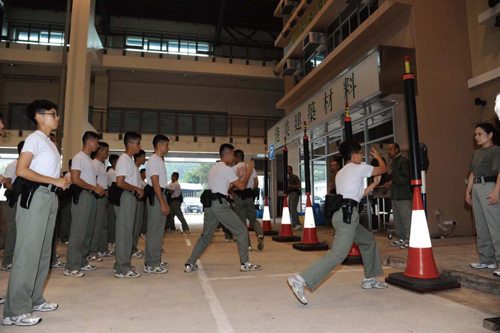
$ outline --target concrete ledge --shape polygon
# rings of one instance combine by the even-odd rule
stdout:
[[[500,296],[500,278],[495,278],[492,274],[492,279],[484,277],[454,270],[440,270],[440,273],[445,276],[455,277],[464,287],[482,292]],[[398,269],[405,270],[406,266],[406,259],[396,257],[388,256],[382,256],[381,259],[382,264],[390,266]]]

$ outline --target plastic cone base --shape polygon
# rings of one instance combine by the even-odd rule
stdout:
[[[254,231],[253,227],[249,227],[248,230],[249,231]]]
[[[299,236],[294,236],[296,235],[290,236],[281,236],[277,235],[272,237],[272,240],[278,242],[294,242],[301,241],[301,237]]]
[[[329,250],[329,245],[323,242],[318,242],[320,243],[313,244],[299,243],[293,244],[293,248],[300,251],[325,251]]]
[[[279,233],[279,232],[272,230],[267,230],[262,232],[264,233],[262,234],[267,235],[278,235]]]
[[[342,264],[345,265],[362,265],[362,259],[360,255],[348,255]]]
[[[387,283],[401,287],[407,289],[421,293],[430,293],[440,291],[456,289],[460,288],[461,284],[456,280],[452,277],[446,276],[440,276],[439,278],[429,279],[421,279],[413,278],[406,276],[402,273],[391,273],[385,280]]]

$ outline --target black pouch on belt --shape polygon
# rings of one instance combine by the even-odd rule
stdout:
[[[22,190],[21,193],[21,199],[20,204],[22,208],[29,209],[34,194],[40,185],[39,184],[39,183],[27,181],[25,180],[21,185]]]
[[[154,187],[150,186],[151,185],[146,185],[144,189],[144,197],[146,197],[149,202],[150,206],[153,206],[154,204],[154,198],[155,196]]]
[[[200,200],[204,208],[210,208],[212,205],[212,191],[207,189],[208,190],[204,190],[200,197]]]
[[[341,194],[337,194],[333,195],[326,195],[326,204],[327,214],[328,218],[331,218],[335,212],[341,208],[343,197]]]
[[[343,222],[347,224],[351,224],[352,215],[355,207],[357,206],[357,202],[356,202],[353,200],[348,201],[344,200],[342,203],[341,207],[343,214]]]
[[[73,202],[74,204],[78,204],[79,200],[79,197],[83,189],[76,185],[72,184],[71,186],[70,184],[70,190],[72,194]]]

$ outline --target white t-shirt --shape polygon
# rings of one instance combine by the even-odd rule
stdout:
[[[17,163],[17,160],[15,160],[7,165],[6,170],[5,168],[4,178],[10,178],[11,180],[12,185],[17,177],[16,172]]]
[[[223,195],[227,195],[228,191],[229,185],[236,180],[238,180],[236,173],[232,168],[228,166],[223,162],[218,162],[209,170],[208,179],[208,188],[212,190],[212,194],[219,193]]]
[[[61,162],[61,157],[55,145],[44,133],[38,130],[28,136],[25,142],[22,152],[29,152],[33,154],[33,158],[29,167],[32,170],[41,175],[54,178],[60,178]]]
[[[364,178],[371,176],[373,171],[374,167],[370,165],[362,164],[349,163],[342,168],[337,174],[335,178],[336,184],[337,193],[343,195],[343,199],[351,199],[360,202],[363,196],[364,190]]]
[[[178,181],[174,182],[171,182],[168,186],[168,190],[169,188],[172,192],[173,190],[171,197],[174,198],[180,197],[182,195],[182,191],[180,185]]]
[[[91,158],[82,151],[81,151],[75,155],[72,160],[72,170],[80,170],[80,178],[89,185],[96,186],[96,172],[94,164]]]
[[[239,179],[243,180],[246,175],[246,164],[243,162],[239,162],[239,163],[232,167],[232,168],[236,173]],[[254,185],[254,178],[257,178],[257,174],[255,170],[256,169],[254,169],[251,176],[248,180],[246,187],[246,188],[253,189]]]
[[[114,182],[116,182],[116,173],[115,169],[111,168],[110,168],[107,173],[107,180],[108,186],[112,186],[110,185]]]
[[[121,176],[125,176],[124,181],[133,186],[141,188],[141,180],[139,171],[134,162],[132,157],[129,156],[125,153],[123,153],[118,160],[116,166],[116,177]]]
[[[108,188],[107,181],[107,172],[106,174],[104,163],[103,163],[96,159],[93,160],[93,161],[97,178],[97,184],[99,184],[103,189],[107,189]]]
[[[149,159],[146,165],[146,174],[147,182],[150,186],[154,186],[151,179],[152,176],[159,176],[159,184],[161,188],[165,188],[168,186],[167,173],[164,161],[159,155],[153,154]]]

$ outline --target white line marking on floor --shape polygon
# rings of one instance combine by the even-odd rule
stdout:
[[[229,319],[216,295],[216,294],[212,287],[210,286],[208,277],[204,271],[201,263],[198,259],[198,265],[199,269],[198,272],[198,276],[201,282],[205,295],[209,302],[210,309],[215,320],[218,328],[218,332],[227,333],[234,333],[234,330],[230,323]]]
[[[187,235],[184,234],[183,236],[185,240],[186,244],[188,247],[192,246],[191,242],[190,241],[187,236]]]

